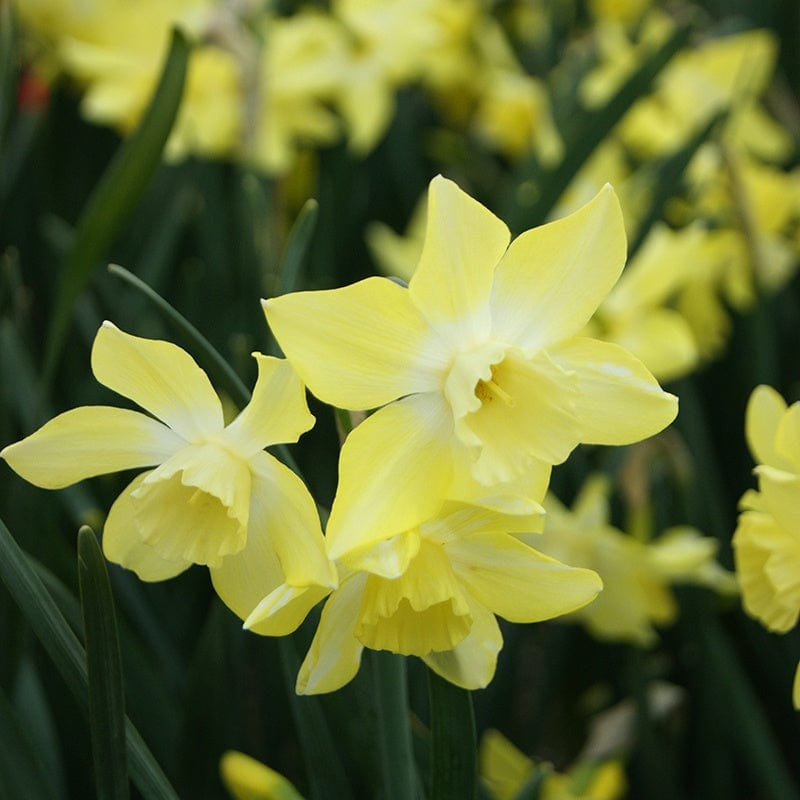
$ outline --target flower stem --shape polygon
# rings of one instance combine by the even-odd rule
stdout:
[[[448,682],[429,669],[428,674],[431,738],[431,773],[430,800],[475,800],[477,787],[477,769],[475,722],[471,693]]]
[[[417,796],[416,786],[417,782],[410,730],[408,693],[405,657],[385,651],[369,651],[372,657],[374,690],[380,741],[380,761],[385,800],[414,800]]]

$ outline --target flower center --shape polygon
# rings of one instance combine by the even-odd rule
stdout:
[[[496,380],[497,374],[500,370],[501,364],[495,364],[491,366],[491,377],[487,380],[478,380],[474,392],[476,397],[480,400],[482,405],[490,404],[496,399],[502,401],[507,407],[512,408],[516,405],[516,400],[502,388]]]
[[[418,554],[411,562],[405,573],[396,579],[388,579],[373,575],[368,578],[356,629],[356,636],[362,644],[372,649],[381,649],[408,655],[424,656],[428,653],[451,650],[468,635],[473,621],[468,606],[443,547],[423,540]]]
[[[189,445],[151,473],[132,494],[134,505],[134,521],[142,541],[151,546],[166,559],[218,566],[224,556],[241,550],[246,542],[251,482],[248,465],[215,444]]]

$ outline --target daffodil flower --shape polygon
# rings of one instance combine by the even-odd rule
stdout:
[[[759,463],[755,470],[759,480],[759,491],[748,490],[740,501],[741,512],[733,539],[736,569],[741,585],[743,606],[746,612],[774,632],[783,633],[793,628],[800,617],[800,464],[800,402],[788,407],[780,394],[770,387],[763,385],[754,390],[749,400],[746,415],[746,437],[753,456]],[[795,708],[800,709],[800,665],[798,665],[793,686],[793,701]]]
[[[341,451],[339,487],[327,529],[328,554],[337,560],[355,548],[384,540],[433,516],[450,489],[455,469],[466,469],[477,486],[490,487],[519,480],[537,460],[549,465],[563,462],[578,443],[625,444],[650,436],[669,424],[677,413],[677,398],[664,392],[641,362],[617,345],[577,336],[620,275],[627,251],[621,211],[613,190],[607,185],[590,203],[568,217],[528,231],[511,242],[507,226],[450,181],[438,176],[430,185],[427,230],[420,262],[407,288],[385,278],[373,277],[341,289],[290,294],[263,302],[268,321],[286,355],[314,395],[335,406],[353,409],[381,408],[351,432]]]
[[[80,407],[63,413],[20,442],[7,446],[0,454],[24,479],[44,488],[58,489],[93,476],[129,469],[156,467],[137,476],[114,502],[104,526],[103,547],[108,559],[132,570],[144,581],[172,578],[194,563],[208,565],[219,594],[236,611],[246,590],[237,586],[257,558],[265,580],[276,583],[299,581],[334,585],[335,576],[326,558],[320,524],[313,501],[299,477],[262,449],[277,442],[292,442],[313,425],[300,381],[287,361],[255,353],[259,374],[250,404],[225,427],[221,403],[206,375],[186,352],[171,343],[131,336],[105,321],[95,339],[91,355],[93,373],[99,382],[140,405],[147,413],[105,406]]]
[[[300,621],[312,604],[328,594],[316,634],[297,678],[297,693],[312,694],[335,691],[356,675],[364,648],[418,656],[433,670],[452,683],[471,690],[488,685],[494,674],[497,656],[504,642],[495,615],[513,622],[537,622],[570,612],[592,601],[602,589],[602,582],[593,570],[570,567],[535,550],[512,535],[539,524],[536,517],[503,514],[478,506],[446,501],[436,516],[379,544],[365,547],[358,553],[359,571],[340,564],[338,587],[331,593],[330,587],[285,585],[272,590],[256,577],[250,588],[264,591],[263,599],[253,606],[243,625],[266,636],[285,633],[287,617]]]

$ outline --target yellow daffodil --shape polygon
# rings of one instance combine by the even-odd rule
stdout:
[[[734,591],[733,578],[714,562],[717,542],[688,527],[672,528],[651,542],[644,542],[613,527],[609,521],[609,485],[603,476],[595,476],[586,482],[570,512],[551,494],[545,500],[546,515],[543,535],[523,537],[546,553],[565,562],[596,570],[603,580],[604,589],[596,601],[578,611],[572,618],[583,623],[596,638],[625,641],[642,646],[650,645],[656,638],[655,625],[665,625],[674,621],[678,610],[669,585],[674,582],[686,582],[712,586],[723,591]]]
[[[302,796],[287,778],[259,761],[238,751],[227,751],[221,758],[219,768],[222,781],[231,796],[235,800],[303,800]]]
[[[800,612],[800,458],[800,402],[788,407],[782,397],[773,388],[761,385],[755,389],[749,400],[746,416],[746,435],[749,447],[758,465],[755,470],[759,480],[759,492],[748,491],[740,502],[741,512],[733,540],[737,572],[741,584],[743,605],[748,614],[756,618],[771,631],[783,633],[796,626]],[[793,691],[794,707],[800,709],[800,665],[798,665]]]
[[[639,250],[626,268],[620,280],[599,308],[588,329],[601,338],[621,345],[640,358],[659,380],[668,381],[685,375],[697,365],[701,354],[691,323],[673,304],[691,284],[702,280],[713,281],[718,274],[720,263],[717,249],[709,245],[710,234],[700,224],[692,225],[680,230],[672,230],[661,222],[653,227]]]
[[[677,413],[677,398],[663,392],[642,363],[617,345],[576,336],[618,279],[625,259],[625,237],[619,205],[610,186],[573,215],[524,233],[509,244],[510,234],[504,223],[449,181],[439,176],[431,182],[425,240],[419,264],[407,288],[385,278],[373,277],[341,289],[294,293],[263,302],[268,321],[284,352],[315,395],[334,406],[359,410],[383,406],[350,433],[341,452],[339,485],[326,535],[331,557],[341,559],[348,551],[387,539],[433,516],[450,490],[457,464],[486,492],[494,485],[518,481],[535,462],[562,463],[578,443],[625,444],[650,436],[668,425]]]
[[[512,800],[519,795],[525,785],[539,773],[542,779],[541,789],[538,795],[543,800],[616,800],[624,796],[627,786],[624,769],[618,760],[594,761],[579,760],[565,773],[556,772],[550,765],[535,761],[524,754],[497,730],[487,729],[481,738],[479,750],[479,771],[481,780],[493,800]]]
[[[513,622],[535,622],[561,615],[589,603],[599,592],[603,584],[592,570],[572,568],[538,552],[511,534],[538,526],[538,520],[524,515],[506,515],[481,507],[448,501],[434,517],[379,544],[363,547],[357,554],[358,570],[340,564],[340,581],[323,608],[319,626],[297,679],[297,691],[303,695],[335,691],[356,675],[364,647],[420,657],[432,669],[450,682],[468,689],[484,687],[491,681],[503,639],[495,615]],[[301,588],[285,585],[265,594],[245,620],[245,627],[267,635],[285,632],[284,619],[293,615],[299,625],[296,608],[304,615],[313,603],[332,591],[325,586]]]
[[[186,352],[171,343],[131,336],[106,321],[98,331],[92,350],[92,369],[99,382],[140,405],[147,413],[105,406],[80,407],[61,414],[21,441],[6,447],[0,454],[24,479],[44,488],[57,489],[90,477],[122,470],[156,466],[134,478],[114,503],[105,524],[102,547],[108,559],[135,571],[142,580],[155,581],[173,577],[194,563],[208,565],[219,594],[235,610],[248,601],[247,574],[257,558],[262,582],[307,581],[333,585],[334,574],[325,557],[324,544],[314,503],[298,476],[262,449],[271,444],[296,441],[315,421],[307,409],[303,386],[287,361],[255,353],[259,374],[250,404],[225,427],[221,403],[206,375]]]

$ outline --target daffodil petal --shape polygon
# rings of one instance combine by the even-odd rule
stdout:
[[[142,541],[134,518],[135,508],[131,495],[142,483],[148,473],[144,473],[135,478],[113,503],[103,528],[102,545],[105,556],[110,561],[135,572],[141,580],[150,582],[165,580],[176,576],[189,567],[192,562],[185,559],[174,560],[165,558],[155,549]]]
[[[420,529],[425,539],[446,545],[449,551],[450,542],[466,543],[474,537],[490,534],[501,534],[527,533],[540,526],[540,513],[524,514],[508,514],[498,512],[491,508],[451,501],[447,501],[436,517],[422,524]]]
[[[490,683],[494,675],[498,653],[502,649],[503,641],[501,632],[494,615],[474,599],[467,596],[472,618],[472,626],[469,634],[451,650],[431,653],[423,657],[423,661],[436,673],[450,682],[467,690],[483,688]]]
[[[800,459],[797,454],[800,454],[800,403],[793,403],[782,416],[778,424],[774,440],[776,453],[781,459],[780,464],[785,464],[792,472],[800,472]]]
[[[191,441],[222,429],[223,419],[221,403],[208,378],[188,353],[170,342],[143,338],[127,334],[106,320],[98,331],[93,346],[91,358],[92,371],[99,382],[147,410],[186,439]]]
[[[793,684],[793,705],[796,710],[800,710],[800,664],[799,662],[795,674]]]
[[[336,568],[328,559],[315,503],[304,483],[294,472],[267,453],[260,453],[251,460],[253,503],[258,503],[257,529],[267,531],[286,577],[286,582],[296,586],[317,585],[333,588],[337,582]]]
[[[786,533],[800,542],[800,484],[800,476],[771,468],[767,466],[758,466],[755,471],[759,478],[759,488],[764,506]]]
[[[448,356],[437,344],[428,325],[411,301],[408,290],[387,278],[373,277],[340,289],[292,293],[262,302],[268,322],[283,351],[311,392],[327,403],[343,408],[362,410],[378,407],[407,394],[438,389],[441,374],[447,366]]]
[[[580,439],[584,443],[615,445],[629,444],[656,434],[672,422],[677,414],[678,402],[675,396],[663,391],[653,376],[640,361],[619,346],[593,339],[575,337],[549,350],[553,360],[564,369],[576,373],[580,389],[576,407],[581,432]]]
[[[538,622],[571,612],[594,600],[602,588],[601,578],[593,570],[571,567],[542,554],[510,535],[499,533],[489,533],[451,541],[447,546],[447,552],[456,574],[476,600],[494,613],[512,622]]]
[[[409,291],[416,306],[434,323],[468,320],[474,334],[486,333],[490,321],[488,304],[495,268],[508,247],[510,233],[506,225],[487,209],[463,191],[453,182],[438,176],[431,181],[428,197],[427,226],[420,260],[409,285]]]
[[[748,401],[746,413],[745,428],[746,439],[750,450],[756,461],[762,464],[779,467],[785,463],[783,458],[776,453],[775,446],[775,438],[780,421],[787,408],[785,401],[775,389],[766,385],[759,385],[753,390]]]
[[[125,470],[155,465],[167,459],[186,443],[181,437],[158,421],[136,411],[102,406],[87,406],[74,409],[58,415],[28,437],[3,449],[0,455],[24,479],[42,488],[59,489],[90,477]]]
[[[258,376],[250,402],[225,430],[223,436],[226,443],[245,457],[275,443],[292,443],[297,441],[302,434],[313,427],[315,419],[308,410],[304,386],[288,360],[252,353],[258,364]]]
[[[535,350],[576,334],[587,322],[618,279],[626,258],[626,238],[619,202],[610,186],[606,185],[593,200],[571,215],[525,232],[513,241],[497,269],[491,298],[493,334],[498,338],[526,349]]]
[[[343,581],[324,606],[316,633],[298,674],[296,688],[297,694],[316,694],[334,691],[348,683],[358,673],[363,646],[355,637],[366,579],[366,574],[357,574]]]
[[[452,418],[443,398],[433,394],[410,396],[379,410],[355,428],[344,443],[340,457],[338,488],[327,527],[328,554],[333,559],[343,558],[348,552],[382,541],[411,528],[435,514],[441,504],[452,475],[452,457],[450,441],[452,434]]]
[[[262,635],[278,636],[291,634],[297,628],[315,605],[330,593],[330,588],[317,586],[296,587],[283,583],[258,603],[244,621],[243,627]]]

